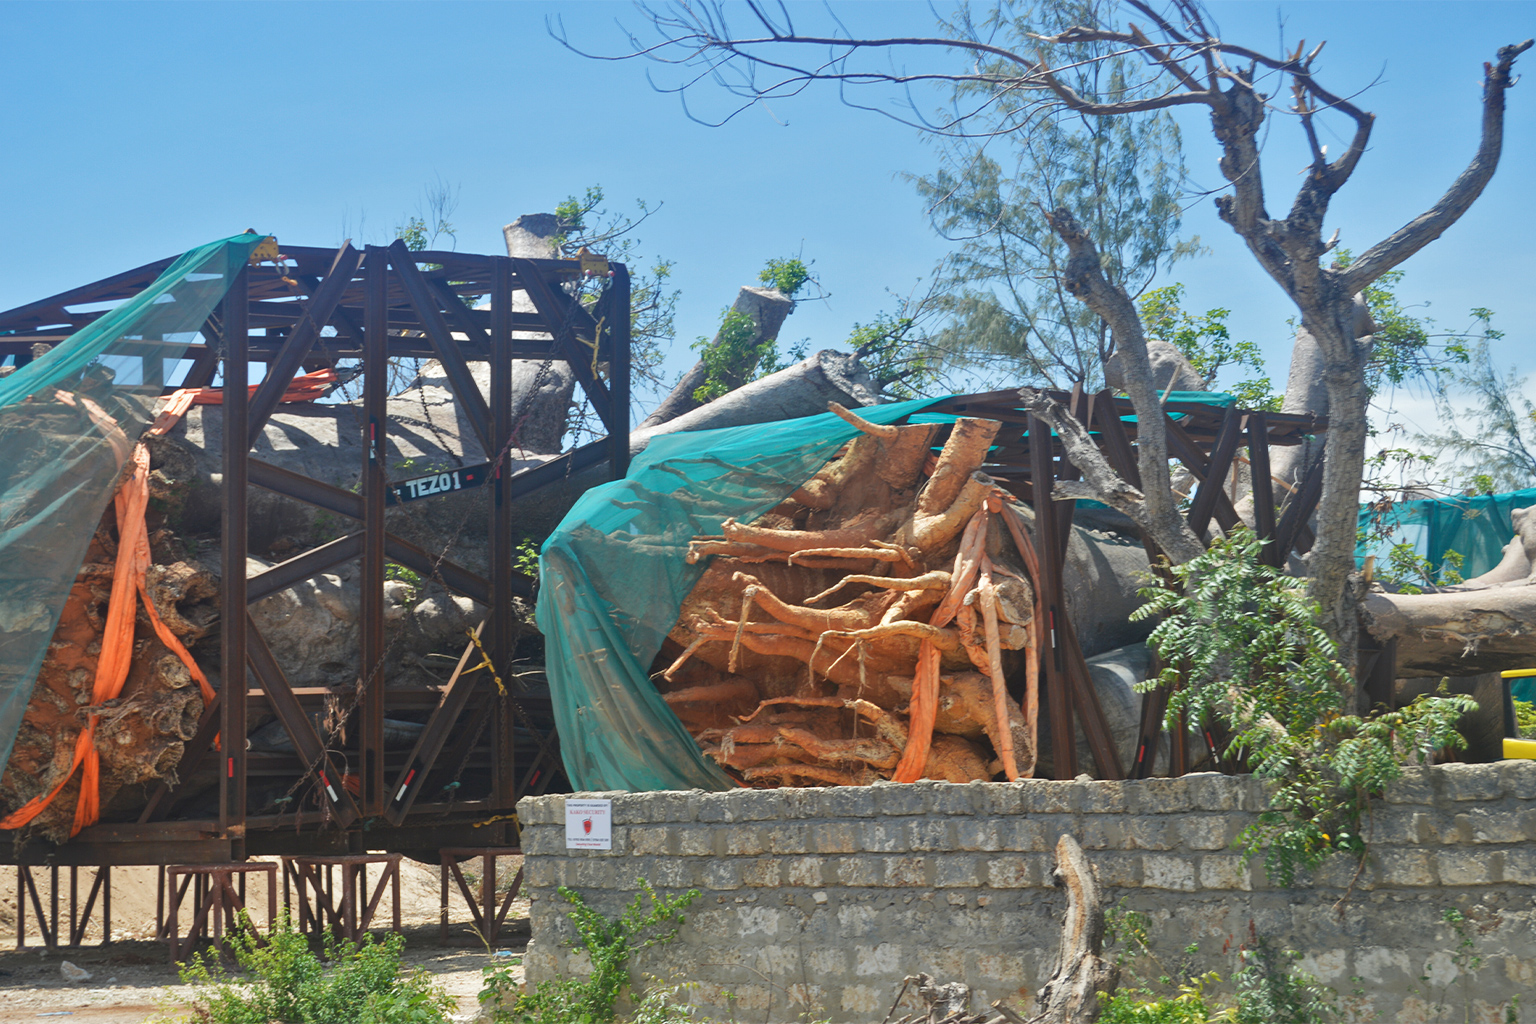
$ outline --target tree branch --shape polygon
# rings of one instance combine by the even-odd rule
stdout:
[[[1438,237],[1461,217],[1480,194],[1494,173],[1501,155],[1506,92],[1514,83],[1510,73],[1516,58],[1533,46],[1533,39],[1521,43],[1500,47],[1496,64],[1485,66],[1482,134],[1479,149],[1468,166],[1435,206],[1368,250],[1343,273],[1343,285],[1350,295],[1360,291]]]

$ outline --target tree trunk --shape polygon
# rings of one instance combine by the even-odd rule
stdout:
[[[756,328],[748,351],[756,353],[764,344],[775,340],[784,321],[794,308],[794,301],[775,289],[742,287],[730,311],[749,316]],[[708,372],[702,359],[693,366],[653,412],[640,425],[641,430],[668,422],[705,405],[693,395],[707,381]],[[754,357],[751,365],[728,366],[720,376],[723,382],[733,390],[742,387],[757,363]],[[718,347],[723,339],[718,333],[711,343],[711,349]]]
[[[1042,1011],[1030,1019],[1029,1024],[1091,1024],[1098,1019],[1103,1006],[1099,993],[1112,994],[1118,985],[1119,967],[1101,957],[1105,926],[1104,913],[1094,871],[1076,840],[1065,834],[1059,838],[1056,850],[1057,866],[1053,874],[1056,884],[1067,891],[1067,909],[1064,919],[1058,966],[1051,978],[1036,995]]]
[[[511,399],[513,412],[514,435],[512,443],[514,454],[558,454],[562,449],[576,383],[569,365],[561,360],[513,360]],[[561,233],[560,219],[551,213],[523,215],[503,229],[508,257],[558,259],[558,250],[552,239]],[[513,298],[514,312],[534,313],[535,309],[525,292],[516,292]],[[522,332],[514,332],[513,338],[530,337]],[[488,377],[481,387],[488,387]]]

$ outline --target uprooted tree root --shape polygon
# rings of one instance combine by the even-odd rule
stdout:
[[[860,434],[789,499],[753,524],[725,520],[721,535],[694,538],[687,559],[714,559],[685,602],[656,667],[656,681],[665,698],[709,756],[749,786],[851,785],[930,778],[958,782],[1032,776],[1036,758],[1039,647],[1044,628],[1033,597],[1034,551],[1010,496],[979,470],[1000,424],[992,420],[960,418],[937,457],[932,452],[939,425],[875,425],[834,404],[833,411],[859,428]]]

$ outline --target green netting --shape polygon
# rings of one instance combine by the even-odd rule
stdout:
[[[1364,558],[1374,555],[1383,562],[1393,545],[1408,544],[1437,571],[1444,565],[1448,551],[1455,551],[1464,557],[1459,571],[1467,580],[1492,570],[1502,558],[1502,550],[1514,534],[1511,512],[1536,504],[1536,487],[1494,495],[1466,496],[1399,502],[1382,512],[1362,506],[1358,522],[1364,536],[1372,538],[1357,549],[1357,559],[1363,567]]]
[[[648,671],[705,565],[686,563],[688,541],[698,535],[718,535],[727,516],[748,523],[775,507],[819,470],[857,431],[831,413],[796,420],[657,437],[636,460],[625,479],[594,488],[580,499],[542,548],[536,621],[546,641],[546,665],[566,772],[576,790],[728,789],[735,784],[708,760],[651,683]],[[892,423],[937,401],[930,399],[859,409],[860,415],[875,423]]]
[[[88,546],[134,444],[153,419],[153,407],[162,390],[158,374],[142,372],[146,360],[180,358],[262,236],[241,235],[202,246],[183,255],[140,294],[110,310],[42,356],[0,381],[0,766],[8,760],[39,669]]]

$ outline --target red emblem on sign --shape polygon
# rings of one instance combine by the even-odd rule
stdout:
[[[592,830],[592,818],[585,818],[582,823],[583,829],[585,833],[590,835]]]

